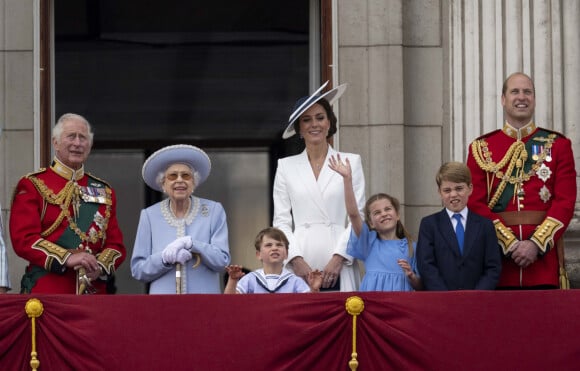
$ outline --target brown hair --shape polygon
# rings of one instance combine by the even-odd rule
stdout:
[[[445,162],[439,169],[436,175],[436,182],[438,187],[440,187],[443,181],[448,181],[456,183],[465,183],[469,185],[472,183],[471,173],[469,168],[463,163],[459,162]]]
[[[256,251],[260,251],[261,243],[265,235],[277,241],[283,242],[287,251],[289,248],[289,242],[286,236],[283,231],[277,228],[273,227],[269,227],[260,231],[257,235],[255,239],[255,245]]]
[[[365,204],[364,212],[365,220],[366,224],[370,226],[370,219],[371,221],[370,212],[370,205],[378,200],[385,199],[389,200],[392,205],[399,216],[400,216],[400,203],[397,198],[384,193],[380,193],[372,195],[368,198]],[[401,239],[406,238],[407,240],[409,255],[409,257],[412,257],[414,253],[412,244],[413,240],[409,232],[404,226],[399,218],[397,222],[396,229],[396,234],[397,238]]]
[[[330,122],[330,127],[326,138],[329,138],[337,132],[337,118],[332,109],[329,103],[324,97],[316,102],[312,105],[317,104],[321,105],[324,109]],[[300,116],[293,122],[293,126],[296,133],[300,135],[300,120],[299,122]]]

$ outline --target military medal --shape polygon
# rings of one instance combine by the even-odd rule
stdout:
[[[541,146],[534,144],[532,146],[532,158],[535,162],[536,161],[539,159],[539,154],[541,151]]]
[[[551,162],[552,160],[551,152],[551,148],[548,148],[546,151],[546,160],[547,162]]]
[[[106,189],[102,187],[96,187],[91,186],[87,187],[81,187],[82,193],[82,197],[85,202],[91,203],[108,204],[107,196],[106,193]]]
[[[548,188],[544,185],[540,190],[539,193],[540,199],[545,203],[547,203],[550,199],[551,198],[551,194]]]
[[[537,176],[545,183],[550,177],[552,173],[551,169],[548,167],[543,163],[542,164],[538,170],[537,171]]]
[[[97,211],[94,216],[94,221],[97,226],[101,229],[102,229],[105,227],[107,220],[99,211]]]

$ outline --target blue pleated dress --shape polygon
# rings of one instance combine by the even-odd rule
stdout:
[[[352,256],[363,261],[365,265],[366,272],[360,287],[360,291],[414,291],[402,268],[397,263],[397,259],[406,259],[417,276],[417,267],[415,253],[411,258],[409,255],[407,239],[387,240],[381,240],[378,236],[377,232],[369,230],[368,225],[364,222],[359,238],[352,230],[347,247],[347,253]]]

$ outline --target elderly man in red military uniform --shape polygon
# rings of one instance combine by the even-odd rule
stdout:
[[[507,78],[503,86],[501,100],[506,121],[503,128],[484,135],[473,142],[470,146],[467,163],[472,173],[474,190],[468,204],[469,208],[493,221],[503,254],[502,272],[497,288],[510,289],[541,289],[558,288],[560,267],[563,261],[563,244],[558,250],[557,245],[562,243],[562,237],[573,215],[576,196],[576,172],[570,140],[559,133],[536,126],[532,120],[535,108],[535,89],[532,79],[523,73],[514,73]]]
[[[116,200],[114,191],[107,183],[85,172],[84,165],[92,147],[93,137],[90,124],[84,117],[74,114],[65,114],[58,121],[53,130],[52,139],[55,157],[50,167],[25,176],[18,183],[13,196],[10,220],[11,241],[16,254],[29,262],[21,283],[21,293],[50,293],[69,294],[106,293],[106,284],[127,255],[116,217]]]

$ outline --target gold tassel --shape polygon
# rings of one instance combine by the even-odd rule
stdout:
[[[356,320],[357,316],[361,314],[364,310],[364,301],[360,297],[356,296],[352,296],[346,299],[346,310],[349,314],[353,316],[352,337],[352,350],[351,359],[349,362],[349,366],[352,371],[357,370],[358,366],[358,361],[357,359],[358,355],[356,351]]]
[[[30,365],[32,370],[36,370],[40,367],[40,362],[37,357],[36,346],[36,334],[35,319],[41,316],[43,312],[43,306],[39,299],[34,298],[28,300],[25,306],[25,311],[31,320],[32,337],[31,342],[32,343],[31,350],[31,358]]]

